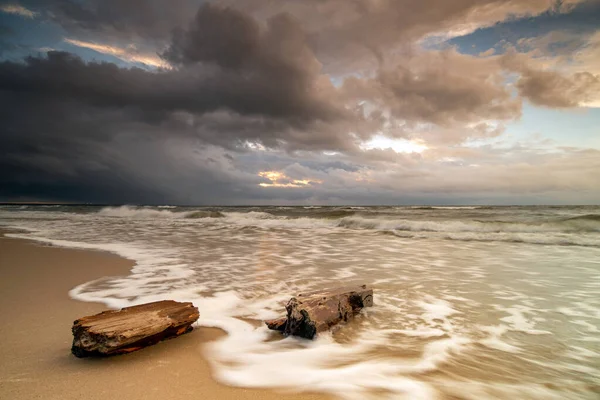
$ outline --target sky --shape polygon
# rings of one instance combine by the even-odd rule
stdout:
[[[240,205],[419,205],[600,204],[600,0],[213,0],[0,0],[0,200],[124,204]]]

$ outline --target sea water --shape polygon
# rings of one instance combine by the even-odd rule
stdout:
[[[162,299],[192,301],[201,311],[197,326],[219,327],[229,335],[204,347],[216,380],[234,386],[319,391],[350,399],[598,399],[600,395],[600,207],[187,207],[1,206],[0,226],[22,229],[26,232],[8,235],[69,247],[109,251],[137,262],[129,275],[86,282],[70,290],[71,297],[85,301],[101,301],[113,309]],[[344,327],[310,342],[268,330],[261,321],[283,315],[285,302],[296,293],[365,282],[374,288],[375,307],[366,309]]]

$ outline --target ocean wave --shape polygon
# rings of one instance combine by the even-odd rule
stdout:
[[[352,216],[356,214],[356,211],[352,210],[340,209],[336,209],[338,210],[317,211],[310,215],[307,215],[307,217],[312,218],[322,218],[331,219],[342,218]]]
[[[231,220],[238,221],[268,220],[275,219],[281,219],[286,217],[279,217],[267,212],[259,211],[252,211],[248,212],[223,212],[224,216]]]
[[[596,223],[594,218],[545,216],[546,220],[531,224],[531,214],[510,217],[521,222],[502,221],[504,214],[489,216],[497,220],[447,219],[418,213],[426,219],[416,220],[396,215],[359,213],[339,219],[300,217],[239,208],[180,208],[177,212],[150,207],[102,208],[111,219],[88,214],[71,214],[71,223],[45,222],[45,216],[10,223],[29,225],[31,234],[8,235],[66,247],[109,251],[135,261],[131,274],[81,284],[69,292],[71,297],[84,301],[103,302],[112,309],[167,298],[195,303],[202,316],[195,326],[219,327],[229,334],[203,348],[215,379],[234,386],[294,389],[306,387],[351,400],[375,397],[426,399],[444,397],[448,383],[429,380],[430,375],[444,375],[458,365],[456,394],[474,398],[568,398],[571,392],[561,392],[558,385],[551,391],[518,396],[527,386],[511,386],[515,392],[501,392],[496,381],[481,381],[468,375],[472,365],[496,378],[497,371],[525,371],[524,381],[550,368],[550,380],[564,373],[569,384],[573,380],[565,357],[553,359],[552,365],[528,372],[545,358],[544,350],[556,342],[568,349],[570,357],[585,338],[594,339],[594,318],[597,313],[592,282],[596,272],[590,262],[599,251],[595,249],[518,248],[502,244],[469,244],[436,240],[490,241],[578,245],[600,239],[594,232],[563,232],[581,224]],[[309,342],[291,337],[283,338],[256,321],[279,316],[291,294],[339,282],[340,271],[352,271],[354,279],[370,279],[377,292],[376,306],[366,310],[340,330]],[[588,382],[598,376],[593,351],[576,360],[581,382]],[[573,329],[551,330],[557,311],[563,324],[574,323]],[[219,211],[223,216],[197,222],[184,219],[197,212],[200,219]],[[383,234],[435,240],[412,240],[412,244]],[[161,220],[147,224],[155,218],[180,218],[175,225]],[[586,397],[595,388],[585,387],[574,396]],[[269,234],[271,229],[286,228],[291,232]],[[245,229],[266,228],[267,231],[237,233]],[[485,384],[488,392],[465,385]],[[230,230],[195,229],[213,225]],[[464,273],[475,277],[462,284]],[[118,218],[122,215],[128,219],[125,227]],[[527,355],[526,365],[517,360]]]
[[[443,237],[446,239],[453,240],[479,242],[496,242],[519,243],[542,245],[575,246],[594,247],[600,247],[600,238],[581,237],[576,235],[566,236],[559,234],[544,234],[538,233],[534,234],[496,233],[483,235],[471,233],[464,234],[449,234]]]
[[[111,207],[105,207],[101,209],[97,212],[98,215],[108,217],[133,218],[151,218],[162,217],[171,218],[175,215],[172,211],[166,210],[159,210],[148,208],[131,206],[127,206]]]
[[[600,214],[586,214],[588,215],[583,215],[569,218],[565,221],[591,221],[600,222]]]
[[[327,228],[336,228],[336,220],[324,218],[294,217],[278,216],[265,212],[259,212],[253,211],[248,213],[238,212],[224,212],[225,218],[217,220],[219,224],[229,224],[243,228],[266,229],[285,229],[289,230],[300,229]]]
[[[269,212],[263,211],[235,212],[229,212],[223,211],[223,215],[235,222],[255,224],[255,222],[260,224],[260,221],[265,220],[271,220],[282,221],[282,224],[289,227],[293,227],[295,223],[304,225],[303,220],[335,220],[355,215],[356,211],[337,209],[332,210],[316,210],[309,213],[294,213],[280,214],[276,212],[273,214]]]
[[[409,209],[426,210],[470,210],[481,209],[485,209],[488,207],[482,206],[410,206]]]
[[[453,220],[447,221],[417,220],[366,218],[357,216],[340,219],[338,226],[344,228],[374,230],[404,238],[436,238],[466,241],[499,241],[503,242],[556,245],[600,246],[600,236],[594,234],[599,230],[597,225],[592,226],[587,223],[580,223],[569,220],[558,220],[549,222],[535,223],[496,221],[491,222],[477,221],[459,221]]]
[[[362,230],[392,235],[403,238],[422,239],[430,238],[448,240],[539,244],[543,245],[586,246],[596,247],[600,246],[600,236],[588,230],[566,225],[548,223],[536,224],[497,222],[488,223],[475,221],[432,221],[397,219],[369,218],[356,215],[339,219],[300,217],[293,218],[273,215],[265,212],[231,213],[224,212],[224,218],[215,219],[216,223],[237,226],[241,228],[264,229],[304,230],[309,229],[327,229],[331,230],[344,229]]]
[[[537,222],[488,221],[480,220],[424,220],[392,219],[372,218],[357,216],[353,216],[341,219],[338,226],[349,228],[361,228],[383,230],[414,231],[419,232],[476,232],[487,233],[502,232],[525,233],[566,232],[594,232],[600,230],[600,225],[594,224],[579,224],[572,219]]]
[[[397,215],[370,214],[362,211],[337,208],[316,209],[308,213],[277,214],[264,211],[244,211],[188,210],[157,209],[153,207],[121,206],[119,207],[104,207],[97,212],[99,216],[129,218],[173,218],[200,219],[204,218],[219,219],[224,223],[273,228],[305,228],[327,226],[334,228],[361,229],[384,231],[409,232],[498,234],[510,233],[519,234],[576,234],[595,233],[600,232],[600,214],[591,214],[567,218],[531,220],[524,219],[520,221],[473,219],[412,219]]]
[[[185,218],[191,219],[204,218],[224,218],[225,216],[224,214],[218,211],[196,211],[192,212],[188,212],[186,213]]]
[[[97,215],[107,217],[145,219],[162,218],[184,218],[188,219],[209,218],[223,218],[224,216],[221,212],[208,210],[188,211],[172,211],[168,209],[158,209],[146,207],[127,206],[113,207],[104,207],[97,212]]]

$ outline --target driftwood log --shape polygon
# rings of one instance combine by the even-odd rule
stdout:
[[[170,300],[166,300],[129,307],[114,311],[106,311],[95,315],[83,317],[73,322],[72,332],[74,337],[71,351],[76,357],[99,356],[104,356],[127,353],[155,344],[165,339],[175,337],[191,331],[193,329],[191,325],[199,318],[199,310],[190,303],[182,303]]]
[[[338,323],[348,321],[364,307],[373,306],[373,290],[365,285],[361,286],[341,288],[337,289],[305,294],[300,294],[290,299],[286,306],[287,316],[281,318],[265,321],[268,328],[279,331],[287,335],[300,336],[311,340],[320,332],[326,331]]]

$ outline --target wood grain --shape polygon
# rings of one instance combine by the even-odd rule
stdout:
[[[182,303],[170,300],[164,300],[125,308],[115,311],[107,311],[94,315],[81,318],[75,321],[72,328],[74,338],[71,351],[76,357],[101,356],[128,353],[157,343],[163,340],[181,335],[192,330],[192,325],[199,317],[198,309],[191,303]]]

